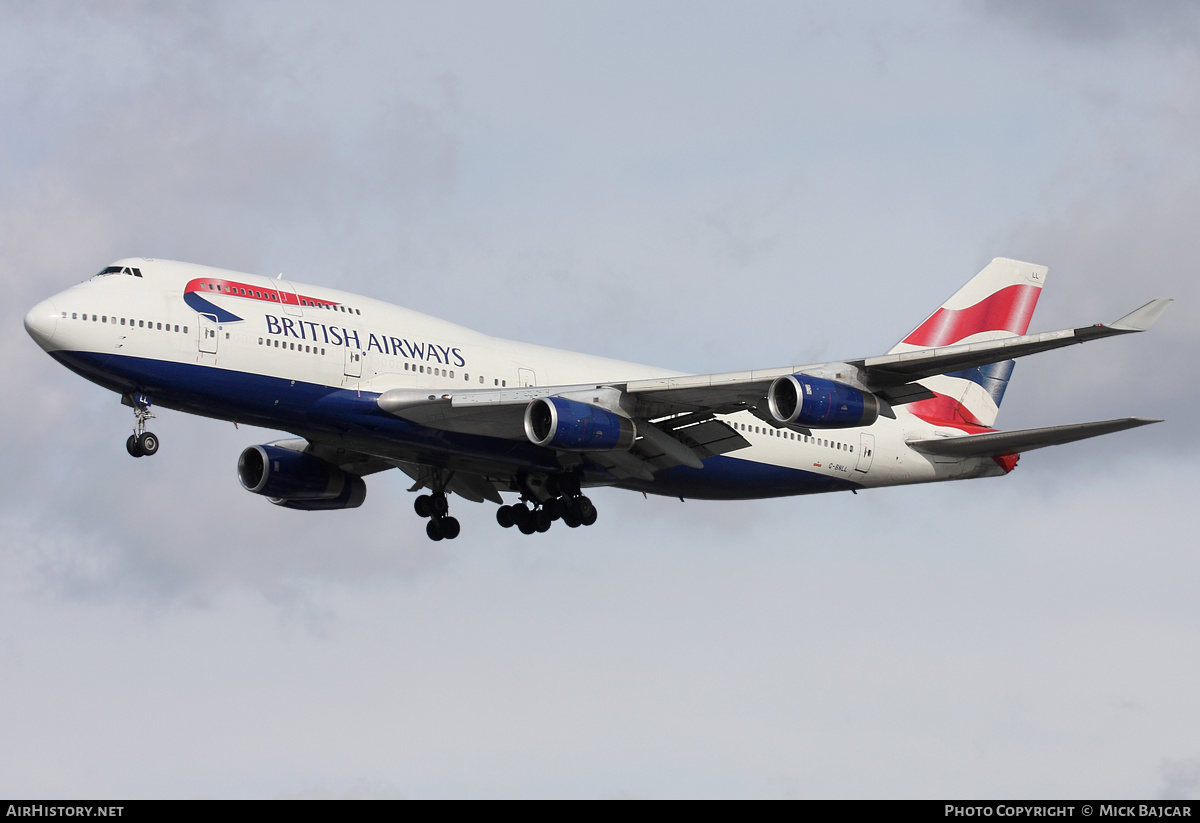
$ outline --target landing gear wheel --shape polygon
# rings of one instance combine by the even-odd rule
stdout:
[[[456,538],[460,533],[461,528],[458,520],[451,516],[446,516],[437,521],[439,530],[442,536],[446,539],[451,540]]]
[[[578,498],[577,507],[580,517],[580,521],[581,525],[588,526],[592,525],[596,522],[597,516],[597,511],[595,507],[587,497],[583,496]]]
[[[553,521],[551,515],[543,508],[534,512],[532,517],[534,530],[539,533],[544,533],[549,530]]]
[[[518,503],[509,507],[510,516],[513,523],[524,533],[531,534],[533,530],[527,531],[525,530],[531,526],[532,521],[531,519],[532,513],[523,503]]]
[[[150,456],[155,454],[159,447],[159,441],[156,435],[150,432],[143,432],[137,439],[137,446],[139,450],[143,455]]]
[[[512,509],[506,505],[499,507],[496,513],[496,518],[499,525],[504,528],[511,528],[516,522],[513,516]]]
[[[420,517],[428,519],[425,529],[430,540],[454,539],[460,534],[461,528],[458,520],[448,515],[449,502],[447,498],[446,485],[452,475],[443,470],[432,470],[427,476],[423,471],[421,481],[411,490],[415,491],[420,487],[427,489],[428,493],[418,495],[413,501],[414,512]]]
[[[149,395],[142,393],[122,395],[122,402],[133,408],[135,419],[134,434],[129,437],[126,442],[127,451],[131,456],[138,457],[153,455],[158,451],[159,441],[156,435],[145,430],[147,422],[156,416],[150,411],[152,400]]]

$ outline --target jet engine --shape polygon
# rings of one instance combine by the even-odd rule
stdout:
[[[567,451],[623,451],[631,448],[637,435],[633,420],[600,407],[559,397],[546,397],[534,400],[527,406],[524,417],[524,426],[528,439],[536,445]]]
[[[835,381],[799,374],[777,378],[771,385],[768,392],[768,404],[771,415],[777,422],[819,428],[844,428],[871,425],[879,416],[880,401],[875,395]]]
[[[269,445],[251,446],[243,451],[238,462],[238,477],[245,490],[268,497],[272,503],[288,508],[313,511],[360,507],[365,498],[366,486],[361,477],[344,471],[335,465],[305,453]]]

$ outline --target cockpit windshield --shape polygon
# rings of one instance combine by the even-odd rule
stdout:
[[[116,266],[108,266],[92,277],[92,279],[115,274],[121,274],[133,276],[141,278],[142,276],[139,268]]]

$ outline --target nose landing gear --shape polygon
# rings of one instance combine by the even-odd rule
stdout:
[[[150,456],[155,454],[159,447],[159,440],[156,435],[146,430],[146,422],[156,416],[150,411],[152,400],[147,394],[138,393],[133,395],[126,395],[121,398],[124,403],[133,407],[136,420],[134,434],[130,435],[126,442],[127,452],[134,457]]]

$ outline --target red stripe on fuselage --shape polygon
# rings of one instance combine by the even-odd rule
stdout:
[[[1040,291],[1040,287],[1029,285],[1013,285],[997,291],[970,307],[955,310],[942,308],[904,339],[903,343],[923,347],[934,347],[954,344],[974,334],[987,331],[1006,331],[1018,335],[1026,334]]]
[[[267,289],[253,286],[246,283],[217,278],[198,278],[190,281],[185,287],[184,293],[195,292],[211,295],[221,295],[274,303],[292,305],[303,305],[314,307],[335,306],[340,304],[334,301],[318,299],[306,296],[299,296],[287,290]]]

